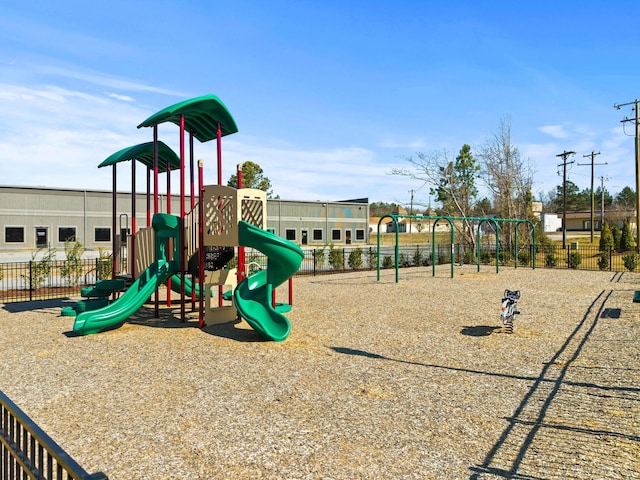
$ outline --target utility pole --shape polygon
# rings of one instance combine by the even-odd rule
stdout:
[[[563,226],[562,224],[563,232],[563,249],[566,249],[566,175],[567,165],[571,164],[575,162],[575,160],[568,162],[567,159],[570,155],[575,155],[575,151],[566,151],[566,150],[562,153],[555,156],[562,157],[563,163],[559,164],[558,167],[563,166]]]
[[[594,202],[594,165],[607,165],[607,162],[601,163],[594,163],[595,156],[601,153],[592,151],[591,154],[583,155],[583,158],[590,157],[591,159],[591,212],[590,220],[591,232],[591,242],[593,245],[594,239]],[[583,164],[577,163],[581,166],[590,164]]]
[[[605,177],[601,176],[600,178],[601,182],[601,232],[604,224],[604,185]]]
[[[410,203],[410,207],[409,216],[410,214],[409,220],[409,224],[410,242],[412,239],[412,224],[413,208],[414,190],[412,189],[410,190],[411,198]]]
[[[634,122],[635,128],[635,160],[636,182],[636,247],[637,251],[640,251],[640,166],[639,121],[639,106],[640,100],[636,98],[636,100],[622,104],[614,104],[614,108],[619,110],[621,106],[634,105],[633,110],[635,113],[635,118],[631,119],[625,117],[620,123]]]

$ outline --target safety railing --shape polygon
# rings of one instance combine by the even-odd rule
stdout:
[[[0,390],[0,479],[5,480],[30,479],[47,480],[108,480],[108,476],[101,472],[89,474]]]

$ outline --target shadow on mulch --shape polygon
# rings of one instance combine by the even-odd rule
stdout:
[[[500,326],[488,326],[485,325],[481,326],[467,326],[463,327],[460,333],[464,335],[478,337],[491,335],[495,330],[500,330],[503,328]]]
[[[30,311],[54,308],[60,308],[74,305],[75,301],[68,298],[61,298],[41,300],[35,300],[29,301],[8,303],[3,305],[2,309],[10,313],[22,313]]]

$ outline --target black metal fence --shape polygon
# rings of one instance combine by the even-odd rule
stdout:
[[[101,472],[89,474],[75,461],[68,454],[1,391],[0,392],[0,480],[26,479],[51,480],[108,480],[107,476]]]
[[[111,278],[111,263],[107,257],[89,260],[82,260],[72,265],[65,261],[35,261],[0,264],[0,303],[38,300],[78,296],[82,287],[92,285],[99,279]],[[597,247],[572,245],[565,249],[558,245],[536,246],[535,253],[535,267],[542,268],[619,271],[635,271],[640,263],[640,257],[632,252],[617,252],[612,250],[602,254]],[[307,249],[300,269],[296,275],[319,275],[360,270],[377,270],[378,253],[376,246],[352,247],[330,247]],[[463,244],[437,244],[435,250],[429,245],[403,245],[398,247],[398,267],[428,266],[451,263],[452,253],[456,264],[478,264],[477,247]],[[534,259],[533,245],[520,246],[516,255],[513,249],[499,248],[496,255],[495,243],[480,245],[480,265],[495,265],[497,260],[499,266],[532,267]],[[247,248],[246,259],[250,271],[266,267],[268,259],[261,252]],[[395,246],[380,246],[380,268],[395,268]]]
[[[24,262],[0,263],[0,303],[53,299],[71,296],[78,296],[82,287],[93,285],[99,279],[111,278],[111,271],[112,267],[109,259],[102,258],[73,261],[56,261],[43,259]]]

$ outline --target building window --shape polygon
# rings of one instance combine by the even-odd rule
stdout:
[[[285,232],[285,237],[287,240],[294,241],[296,240],[296,230],[294,229],[286,229]]]
[[[323,230],[321,229],[313,229],[313,240],[316,241],[322,241],[323,239]]]
[[[111,240],[111,232],[110,228],[102,227],[96,227],[94,231],[94,241],[97,242],[110,242]]]
[[[24,243],[24,227],[5,227],[5,243]]]
[[[339,229],[332,229],[332,241],[341,241],[341,230]]]
[[[357,241],[361,241],[365,240],[365,233],[364,229],[356,229],[356,239]]]
[[[58,238],[59,242],[74,241],[76,240],[76,228],[74,227],[59,227],[58,230]]]

